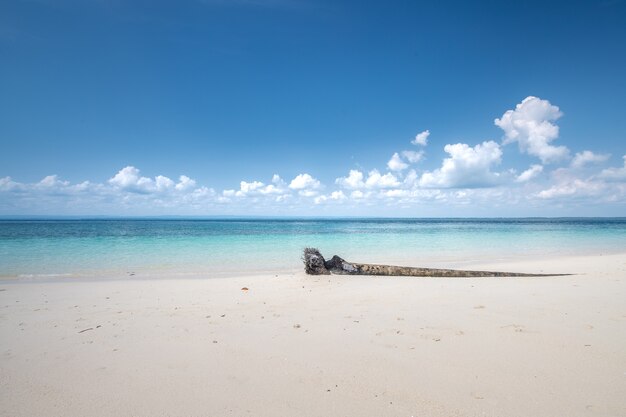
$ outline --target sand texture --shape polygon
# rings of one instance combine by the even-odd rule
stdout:
[[[67,281],[0,282],[0,415],[9,417],[104,416],[472,416],[525,417],[626,416],[626,255],[596,256],[471,265],[475,269],[546,273],[579,273],[573,276],[525,278],[415,278],[342,276],[270,275],[225,278],[145,279],[133,278]]]

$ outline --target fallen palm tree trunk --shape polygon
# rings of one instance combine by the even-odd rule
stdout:
[[[460,270],[410,267],[355,263],[349,262],[336,255],[329,260],[324,259],[319,250],[312,248],[305,248],[303,258],[306,273],[312,275],[327,275],[331,273],[349,275],[405,276],[428,277],[530,277],[553,276],[563,276],[571,274],[536,274],[505,272]]]

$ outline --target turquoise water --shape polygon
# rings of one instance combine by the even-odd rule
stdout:
[[[201,273],[227,274],[266,271],[294,271],[302,269],[300,258],[304,246],[318,247],[327,258],[336,254],[353,261],[410,264],[422,266],[461,265],[465,262],[510,259],[531,256],[570,255],[593,253],[626,253],[626,218],[602,219],[303,219],[253,219],[203,220],[187,219],[165,220],[158,219],[64,220],[0,220],[0,277],[52,276],[61,275],[143,274],[161,272],[170,274]]]

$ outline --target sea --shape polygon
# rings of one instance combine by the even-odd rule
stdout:
[[[327,259],[336,254],[350,261],[428,267],[447,267],[456,268],[471,264],[531,258],[596,254],[626,253],[626,218],[554,218],[458,219],[298,218],[91,218],[35,219],[11,218],[0,220],[0,279],[42,279],[58,277],[144,277],[157,276],[180,277],[190,276],[213,277],[248,274],[295,273],[303,270],[301,257],[304,247],[317,247]]]

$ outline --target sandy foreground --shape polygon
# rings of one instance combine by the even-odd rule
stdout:
[[[473,265],[477,268],[526,272],[578,272],[576,276],[543,278],[426,278],[310,277],[301,273],[228,278],[146,279],[133,278],[72,281],[0,282],[0,416],[349,416],[626,416],[626,255],[597,256]]]

